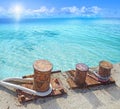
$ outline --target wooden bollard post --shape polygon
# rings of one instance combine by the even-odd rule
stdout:
[[[49,61],[45,60],[39,60],[35,61],[35,62],[33,66],[34,70],[34,79],[33,88],[34,90],[43,92],[49,90],[50,82],[50,76],[52,68],[52,65]]]
[[[76,67],[75,78],[75,82],[79,85],[85,84],[86,76],[89,68],[88,67],[88,66],[82,63],[78,63],[77,65],[76,63]]]
[[[104,61],[100,61],[99,66],[99,75],[102,77],[109,77],[111,74],[111,70],[113,67],[113,66],[110,62]]]

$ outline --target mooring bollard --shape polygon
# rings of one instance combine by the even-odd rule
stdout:
[[[86,76],[89,68],[88,67],[88,66],[82,63],[78,63],[77,65],[76,63],[76,67],[75,78],[75,82],[79,85],[85,84]]]
[[[35,61],[35,62],[33,66],[34,70],[34,79],[33,88],[34,90],[43,92],[49,90],[50,82],[50,77],[52,69],[52,65],[49,61],[45,60],[39,60]]]
[[[111,70],[113,67],[113,66],[110,62],[104,61],[100,61],[99,66],[99,75],[102,77],[109,77],[111,74]]]

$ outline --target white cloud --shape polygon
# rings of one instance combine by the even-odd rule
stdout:
[[[47,13],[48,11],[48,9],[44,6],[43,6],[39,9],[34,10],[31,12],[36,13]]]
[[[80,16],[84,17],[82,16],[86,17],[84,16],[88,17],[92,16],[96,16],[100,14],[101,8],[97,7],[98,6],[87,7],[83,6],[79,8],[75,6],[71,6],[73,7],[65,7],[61,8],[61,14],[62,14],[66,15],[64,14],[72,16],[77,16],[82,17]]]
[[[54,13],[56,11],[54,7],[49,10],[50,13]]]
[[[0,12],[2,9],[2,7],[0,7]]]
[[[80,8],[80,13],[85,13],[87,10],[88,9],[84,6]]]
[[[0,7],[0,16],[4,16],[6,14],[6,10],[2,7]]]
[[[5,9],[4,8],[0,6],[0,12],[5,12],[7,10]]]
[[[61,11],[64,12],[76,14],[79,13],[79,8],[75,7],[77,6],[74,6],[70,7],[65,7],[61,8]]]
[[[55,10],[55,8],[48,8],[44,6],[43,6],[38,9],[33,10],[29,9],[26,10],[27,13],[31,13],[33,14],[40,13],[38,14],[45,13],[43,14],[53,13]]]
[[[55,14],[55,8],[54,7],[50,8],[48,8],[44,6],[43,6],[38,9],[26,9],[24,13],[25,18],[26,17],[30,17],[28,16],[32,17],[36,17],[49,16],[53,14]]]
[[[73,15],[71,16],[91,16],[98,15],[100,13],[101,9],[101,8],[96,6],[88,7],[85,6],[79,7],[74,6],[70,7],[62,7],[61,9],[57,9],[53,7],[49,8],[45,6],[43,6],[38,9],[24,9],[22,14],[20,15],[23,17],[39,17],[52,16],[56,16],[57,14],[58,18],[60,16],[61,18],[62,14],[64,17],[64,15],[69,17],[69,16]],[[14,17],[14,8],[5,9],[2,7],[0,7],[0,16]]]
[[[0,12],[4,11],[3,10],[3,9],[4,8],[0,7]]]
[[[96,6],[92,6],[94,7],[91,7],[91,12],[96,13],[94,14],[98,14],[101,10],[102,9]]]

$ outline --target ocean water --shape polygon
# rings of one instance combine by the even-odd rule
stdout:
[[[28,19],[17,22],[11,20],[5,19],[0,19],[0,79],[2,79],[8,77],[20,77],[24,75],[31,74],[33,73],[33,64],[35,60],[42,59],[46,59],[50,61],[53,65],[53,70],[60,70],[64,71],[72,69],[75,69],[75,65],[80,62],[84,63],[91,67],[92,66],[97,66],[101,60],[107,60],[113,63],[113,64],[119,62],[120,62],[120,19],[92,19],[68,18],[70,19],[65,18],[63,19]]]

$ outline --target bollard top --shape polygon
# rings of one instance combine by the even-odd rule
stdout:
[[[37,71],[44,72],[51,71],[53,67],[51,63],[49,61],[45,60],[36,60],[33,65],[34,69],[39,70]]]
[[[99,66],[104,68],[107,69],[112,69],[113,67],[113,66],[110,62],[106,61],[100,61]]]
[[[85,64],[83,63],[79,63],[77,64],[76,65],[76,69],[80,70],[81,71],[88,71],[89,67]]]

